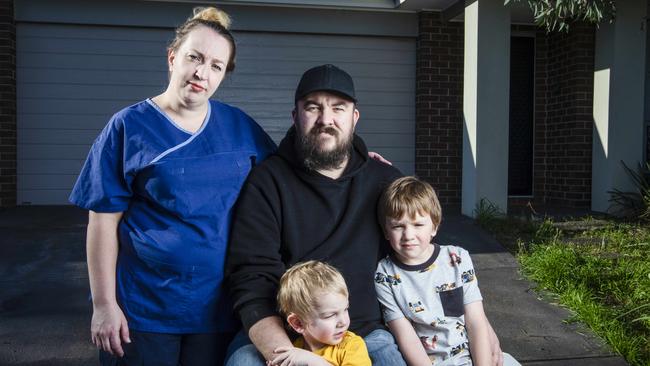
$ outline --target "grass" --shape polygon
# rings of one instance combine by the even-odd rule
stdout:
[[[612,349],[623,356],[631,366],[650,366],[650,227],[640,223],[622,222],[611,219],[594,219],[589,217],[565,222],[554,222],[548,219],[540,222],[531,222],[498,215],[477,222],[495,235],[497,239],[517,255],[524,275],[563,305],[572,310],[575,315],[567,321],[579,321],[586,324],[609,344]]]

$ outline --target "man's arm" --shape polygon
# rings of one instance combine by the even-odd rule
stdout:
[[[272,360],[276,357],[273,351],[281,347],[292,347],[292,344],[284,329],[281,318],[278,316],[270,316],[260,320],[250,327],[248,334],[250,339],[257,349],[263,356],[265,360]]]
[[[226,280],[234,305],[251,340],[266,360],[273,360],[273,351],[279,347],[292,346],[276,310],[276,296],[279,280],[286,268],[281,256],[280,199],[271,179],[268,179],[267,171],[257,172],[261,167],[257,167],[251,173],[241,192],[235,209],[226,264]]]

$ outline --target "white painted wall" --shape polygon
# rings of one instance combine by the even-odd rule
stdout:
[[[646,21],[644,17],[647,12],[647,0],[628,0],[617,2],[616,21],[612,24],[602,24],[597,31],[596,38],[594,88],[594,122],[592,169],[592,210],[602,212],[610,211],[609,193],[612,189],[633,190],[632,182],[625,173],[620,162],[624,161],[628,166],[636,169],[637,163],[643,161],[645,144],[644,117],[646,57]]]
[[[464,89],[463,110],[464,115],[463,142],[462,205],[461,210],[464,215],[473,216],[477,203],[484,198],[497,205],[504,213],[507,209],[509,98],[510,51],[510,17],[509,8],[503,6],[502,0],[467,0],[465,11]]]

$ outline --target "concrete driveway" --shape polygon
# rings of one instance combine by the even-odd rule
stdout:
[[[91,313],[85,255],[85,236],[86,212],[71,206],[30,206],[0,211],[0,334],[0,365],[59,366],[98,365],[96,348],[90,343],[89,328]],[[538,366],[583,366],[592,365],[613,366],[626,365],[622,358],[616,356],[595,336],[578,324],[568,324],[563,321],[570,316],[567,310],[540,300],[531,289],[531,285],[520,277],[516,260],[493,239],[473,224],[472,220],[461,216],[447,215],[437,239],[440,244],[455,244],[468,248],[474,260],[487,314],[500,339],[503,349],[517,358],[523,365]]]

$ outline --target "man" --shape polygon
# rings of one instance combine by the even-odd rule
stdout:
[[[313,259],[327,262],[341,271],[349,287],[350,299],[349,313],[351,321],[350,330],[363,337],[374,366],[406,366],[391,334],[383,327],[380,308],[374,288],[374,278],[377,262],[387,252],[387,245],[376,217],[377,202],[383,188],[402,174],[397,169],[369,158],[365,143],[353,133],[360,116],[352,78],[344,71],[330,64],[312,68],[304,73],[296,90],[292,126],[281,143],[277,153],[252,170],[241,192],[234,216],[225,274],[235,308],[243,323],[246,332],[233,341],[227,366],[262,365],[275,358],[274,349],[292,345],[277,311],[276,296],[279,280],[286,269],[296,263]],[[501,355],[497,339],[492,336],[493,354]]]
[[[227,281],[238,312],[253,344],[237,349],[227,365],[263,365],[264,360],[275,359],[273,351],[279,347],[292,345],[278,314],[275,300],[279,279],[287,268],[298,262],[313,259],[325,261],[342,271],[350,291],[350,330],[364,338],[374,365],[405,365],[392,336],[382,326],[380,309],[375,294],[373,278],[377,261],[383,255],[385,242],[375,216],[377,201],[383,187],[402,174],[397,169],[369,158],[365,144],[354,132],[359,116],[352,78],[344,71],[332,65],[321,65],[305,72],[295,92],[295,107],[292,113],[294,124],[281,143],[277,153],[253,169],[241,193],[234,217],[226,270]]]

